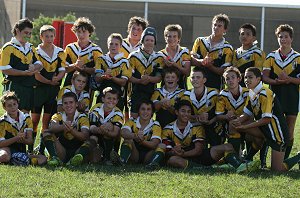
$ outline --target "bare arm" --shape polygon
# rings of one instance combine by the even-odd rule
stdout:
[[[149,141],[143,141],[140,143],[141,145],[153,150],[156,149],[156,148],[160,142],[161,141],[157,138],[154,138]]]

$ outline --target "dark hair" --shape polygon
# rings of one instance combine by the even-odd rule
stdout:
[[[194,114],[193,107],[190,101],[186,100],[178,100],[175,104],[174,108],[178,111],[181,107],[186,106],[190,107],[192,112],[192,114]]]
[[[78,103],[78,99],[76,94],[72,92],[67,92],[65,93],[64,93],[62,97],[62,101],[64,101],[65,98],[69,98],[70,97],[74,99],[76,103],[77,101]]]
[[[7,91],[5,92],[4,92],[1,98],[1,102],[4,107],[5,105],[5,103],[9,100],[13,100],[17,101],[18,105],[20,101],[19,99],[15,93],[14,91]]]
[[[206,72],[203,68],[195,66],[192,70],[194,72],[201,72],[202,73],[204,78],[206,78]]]
[[[243,24],[239,29],[239,33],[241,30],[242,29],[247,29],[251,30],[253,36],[256,36],[256,28],[253,24],[247,23]]]
[[[131,28],[134,24],[139,25],[137,26],[141,25],[143,30],[145,30],[148,25],[149,25],[148,22],[148,21],[141,17],[136,16],[132,16],[134,17],[131,17],[129,21],[128,26],[127,32],[129,33],[129,32]]]
[[[20,31],[25,30],[23,29],[28,28],[33,29],[33,25],[32,21],[31,21],[27,18],[23,18],[25,19],[20,19],[19,21],[15,23],[14,27],[12,28],[12,32],[13,36],[16,36],[17,33],[16,32],[17,28]]]
[[[260,69],[259,69],[256,67],[250,67],[248,68],[247,68],[245,72],[251,72],[257,77],[263,78],[262,77],[262,75]]]
[[[72,80],[75,80],[79,75],[85,77],[87,81],[88,77],[88,74],[84,72],[75,71],[72,76]]]
[[[215,15],[212,20],[212,22],[217,21],[223,22],[224,24],[224,29],[228,30],[227,29],[230,23],[230,21],[229,17],[225,14],[217,14],[219,15]]]
[[[102,94],[103,92],[103,98],[107,93],[116,94],[119,99],[119,94],[118,90],[115,89],[111,87],[105,87],[107,88],[103,89]]]
[[[288,32],[290,37],[293,38],[294,31],[292,26],[291,26],[287,24],[283,24],[279,26],[278,26],[275,31],[275,35],[278,37],[281,32]]]
[[[138,113],[140,109],[142,105],[142,104],[151,105],[152,111],[152,115],[154,113],[155,109],[153,101],[152,101],[149,99],[145,99],[141,100],[138,104]]]
[[[169,32],[173,31],[178,33],[178,38],[181,39],[182,35],[182,27],[178,24],[170,24],[166,26],[164,30],[164,36],[166,37],[168,33]]]
[[[121,34],[119,33],[114,33],[110,34],[107,40],[107,45],[109,41],[113,39],[116,39],[120,41],[120,45],[122,45],[123,38]]]
[[[241,74],[238,68],[231,66],[229,67],[227,67],[224,71],[223,76],[225,79],[225,75],[230,72],[232,72],[236,73],[236,74],[238,78],[242,78]]]
[[[89,34],[90,32],[90,37],[91,35],[95,30],[95,26],[92,23],[90,19],[85,17],[81,17],[77,19],[74,23],[73,27],[71,29],[74,33],[78,31],[79,29],[88,30]]]
[[[174,67],[165,67],[164,69],[163,67],[162,74],[162,78],[163,78],[167,75],[165,74],[171,73],[175,73],[178,78],[180,77],[180,72],[178,68]]]

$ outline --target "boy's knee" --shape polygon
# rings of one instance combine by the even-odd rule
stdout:
[[[0,162],[5,163],[6,163],[10,162],[11,156],[10,152],[6,150],[0,150]]]

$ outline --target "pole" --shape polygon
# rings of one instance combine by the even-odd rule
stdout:
[[[26,0],[22,0],[22,18],[24,19],[26,16]]]
[[[146,0],[145,4],[144,15],[145,20],[148,20],[148,3]]]
[[[264,45],[264,33],[265,19],[265,7],[262,7],[261,18],[261,47],[260,47],[263,51]]]

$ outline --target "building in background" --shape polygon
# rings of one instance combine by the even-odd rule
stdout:
[[[158,35],[158,41],[156,49],[159,50],[165,46],[163,35],[164,28],[167,24],[174,23],[180,24],[183,28],[183,35],[181,44],[191,49],[195,38],[199,36],[208,36],[211,32],[211,21],[213,16],[219,13],[224,13],[230,16],[231,23],[226,38],[234,47],[239,47],[238,33],[238,29],[242,24],[247,22],[252,23],[257,27],[257,37],[259,44],[261,41],[261,32],[263,32],[264,46],[263,47],[266,53],[277,48],[278,46],[274,32],[276,27],[280,24],[287,23],[293,26],[295,31],[294,42],[294,49],[300,52],[300,3],[295,1],[295,5],[283,4],[276,4],[280,0],[273,0],[271,4],[260,4],[258,0],[253,0],[252,3],[238,3],[237,0],[222,0],[218,3],[214,1],[204,0],[190,0],[172,1],[174,0],[164,1],[155,0],[146,2],[141,0],[129,1],[110,1],[88,0],[27,0],[27,5],[26,14],[30,19],[37,18],[41,12],[46,16],[62,16],[69,12],[74,12],[77,17],[84,16],[89,17],[95,26],[97,35],[100,40],[97,42],[105,52],[107,37],[113,32],[118,32],[125,36],[127,35],[127,25],[128,21],[131,16],[145,16],[145,5],[147,6],[147,17],[151,25],[157,29]],[[264,29],[260,30],[263,21]],[[1,15],[2,13],[2,4],[1,6]],[[2,33],[2,25],[1,27],[1,35]],[[0,0],[0,3],[4,0]]]

